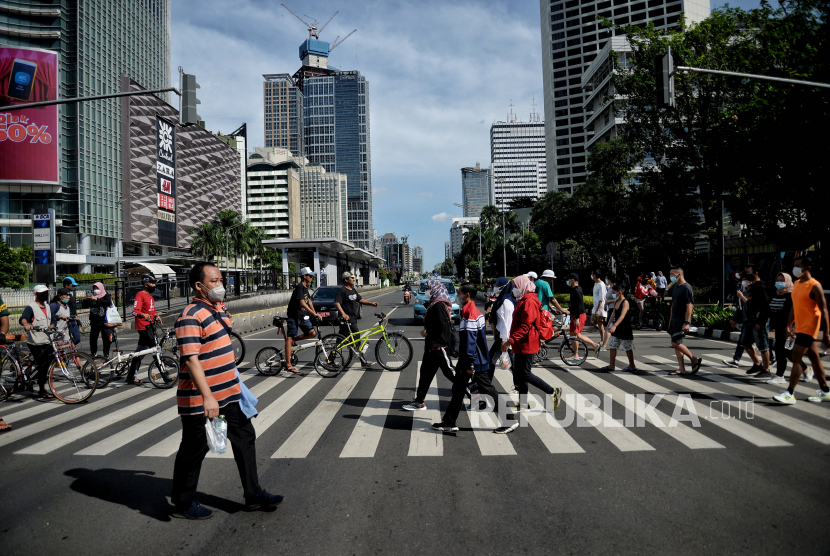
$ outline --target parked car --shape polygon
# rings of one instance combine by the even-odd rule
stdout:
[[[334,305],[335,297],[341,287],[323,286],[316,289],[311,296],[312,304],[316,312],[321,315],[323,324],[333,321],[337,321],[339,317],[339,313]],[[358,319],[362,316],[361,306],[359,306]]]
[[[421,280],[417,289],[413,288],[413,292],[417,292],[413,309],[413,317],[416,324],[422,324],[426,311],[426,306],[429,302],[430,294],[428,280]],[[452,303],[452,319],[456,324],[460,324],[460,307],[455,302],[457,294],[455,287],[452,281],[448,279],[441,279],[441,282],[445,285]]]

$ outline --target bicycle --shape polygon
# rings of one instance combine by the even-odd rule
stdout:
[[[178,346],[175,334],[175,329],[173,327],[165,329],[161,329],[162,333],[157,334],[157,340],[163,351],[170,352],[177,360],[179,359]],[[238,333],[231,331],[230,337],[235,356],[235,363],[237,366],[241,364],[246,354],[246,346],[243,339]]]
[[[376,344],[375,351],[376,360],[381,367],[390,371],[398,371],[407,367],[411,361],[413,356],[412,346],[402,330],[387,330],[388,318],[385,313],[375,313],[379,320],[377,325],[366,330],[351,333],[346,337],[338,333],[327,336],[321,340],[322,346],[315,359],[315,368],[321,376],[330,377],[337,376],[344,368],[349,366],[353,356],[359,350],[361,354],[365,354],[368,349],[369,338],[376,335],[381,335]]]
[[[663,303],[661,298],[657,297],[649,297],[645,302],[643,319],[646,324],[652,319],[654,328],[657,332],[666,329],[666,317],[662,314]],[[635,306],[637,305],[630,304],[630,306]]]
[[[147,349],[125,355],[118,347],[118,338],[117,333],[113,331],[114,356],[109,359],[100,356],[95,358],[94,362],[98,371],[99,381],[105,387],[114,377],[120,377],[126,374],[133,359],[140,356],[151,355],[153,359],[148,366],[148,379],[155,388],[168,389],[175,385],[178,381],[179,362],[177,357],[166,355],[159,343],[155,325],[148,324],[152,329],[150,336],[154,338],[155,346]],[[170,333],[169,329],[165,333],[166,337]]]
[[[587,344],[576,336],[567,335],[563,338],[558,350],[560,358],[566,366],[579,366],[586,360],[589,352]],[[540,343],[540,349],[534,357],[534,363],[540,363],[547,359],[548,351],[547,344],[558,338],[563,336],[570,323],[570,315],[556,314],[553,318],[553,323],[555,330],[552,336],[549,340]],[[578,348],[582,353],[581,357],[577,359],[571,342],[576,342]]]
[[[255,365],[259,373],[268,376],[274,376],[286,368],[285,357],[282,350],[269,346],[260,349],[255,358]],[[295,365],[299,362],[297,354],[302,351],[313,347],[317,348],[317,355],[324,348],[319,327],[321,323],[316,323],[315,327],[317,331],[317,340],[301,344],[297,344],[292,347],[291,365]],[[285,328],[285,324],[288,319],[276,316],[273,320],[273,324],[282,334],[284,341],[287,341],[287,336]],[[328,376],[324,374],[315,366],[315,370],[322,376]],[[330,326],[335,327],[335,325],[332,321]],[[342,318],[338,324],[343,323]]]
[[[86,401],[95,391],[98,385],[97,369],[93,361],[88,355],[73,351],[62,352],[61,340],[64,336],[63,332],[48,328],[33,327],[32,330],[45,333],[49,339],[53,353],[54,361],[47,372],[50,389],[55,397],[66,404],[74,404]],[[29,349],[13,343],[5,346],[4,355],[0,364],[0,402],[10,396],[12,392],[25,388],[33,392],[35,380],[39,372],[37,363]]]

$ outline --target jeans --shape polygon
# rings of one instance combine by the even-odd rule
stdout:
[[[761,332],[756,331],[756,321],[745,321],[741,333],[741,340],[740,344],[746,347],[751,347],[754,342],[759,352],[764,352],[769,351],[769,328],[767,323],[762,323]]]
[[[68,328],[71,335],[76,348],[78,348],[81,341],[80,327],[77,321],[69,321]]]
[[[460,364],[456,366],[458,370],[453,380],[452,392],[452,396],[443,418],[442,422],[453,425],[454,426],[463,405],[463,401],[466,393],[466,386],[474,375],[478,386],[478,390],[480,394],[490,396],[496,406],[496,412],[498,409],[498,395],[491,381],[490,374],[488,369],[484,369],[471,376],[467,371],[469,364]]]
[[[434,350],[426,349],[423,356],[415,402],[423,403],[428,392],[429,387],[439,368],[447,379],[454,383],[455,373],[451,365],[451,361],[445,349]]]
[[[141,351],[155,347],[155,341],[148,329],[138,331],[139,337],[136,352]],[[139,356],[132,359],[126,380],[127,384],[133,382],[137,373],[139,370],[143,356]]]
[[[528,393],[528,384],[535,386],[547,394],[552,394],[554,389],[540,378],[534,375],[531,371],[534,358],[534,354],[530,354],[514,353],[513,379],[520,396]]]
[[[195,497],[199,479],[202,462],[209,450],[205,427],[206,419],[204,415],[182,415],[182,438],[174,466],[171,500],[176,508],[183,509],[189,508]],[[220,409],[220,414],[225,416],[228,426],[227,433],[243,488],[244,497],[248,499],[258,495],[262,490],[258,482],[255,445],[256,433],[251,421],[242,412],[238,403],[233,402]]]

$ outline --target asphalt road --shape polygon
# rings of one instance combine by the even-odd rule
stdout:
[[[689,338],[688,345],[706,361],[700,374],[687,379],[666,376],[675,364],[667,333],[635,332],[636,360],[644,375],[596,372],[609,358],[589,359],[581,369],[564,368],[555,353],[534,372],[566,390],[566,403],[556,411],[557,421],[541,413],[529,415],[525,426],[506,436],[492,434],[482,419],[474,432],[469,417],[462,411],[457,435],[436,435],[428,426],[450,399],[449,383],[440,373],[426,412],[410,413],[399,409],[413,397],[423,343],[399,292],[376,296],[394,328],[403,328],[415,347],[415,360],[400,373],[354,367],[334,379],[321,379],[308,364],[312,350],[303,353],[303,377],[260,377],[250,363],[258,349],[275,343],[274,329],[248,335],[243,377],[259,399],[257,454],[261,485],[287,498],[275,512],[244,512],[242,493],[233,459],[208,458],[203,465],[198,500],[217,512],[211,520],[194,522],[169,519],[169,493],[180,428],[175,412],[174,392],[113,384],[79,407],[36,401],[19,393],[0,407],[14,431],[0,434],[0,543],[3,555],[74,554],[422,554],[692,554],[829,553],[828,457],[830,453],[830,404],[810,404],[804,400],[817,387],[814,381],[798,389],[796,407],[772,406],[768,398],[780,389],[751,382],[743,372],[719,365],[735,349],[731,343]],[[636,406],[630,397],[629,427],[625,427],[625,394],[641,394],[656,412]],[[498,390],[509,391],[512,381],[506,371],[499,373]],[[372,324],[371,311],[364,310],[362,329]],[[681,420],[674,427],[666,426],[673,414]],[[689,421],[692,406],[701,426]]]

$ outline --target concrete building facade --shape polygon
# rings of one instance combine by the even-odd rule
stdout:
[[[490,137],[493,191],[493,204],[503,210],[512,200],[522,198],[537,199],[547,191],[547,168],[545,156],[545,125],[537,114],[531,113],[529,121],[524,122],[511,112],[508,116],[508,121],[498,121],[493,123],[490,130]]]
[[[471,227],[479,226],[479,217],[469,218],[460,217],[462,218],[453,218],[452,221],[450,231],[450,256],[452,259],[456,255],[461,252],[464,237]]]
[[[270,239],[309,237],[301,235],[301,193],[299,165],[290,157],[290,152],[283,149],[259,148],[248,158],[247,171],[247,216],[253,226],[263,228]]]

